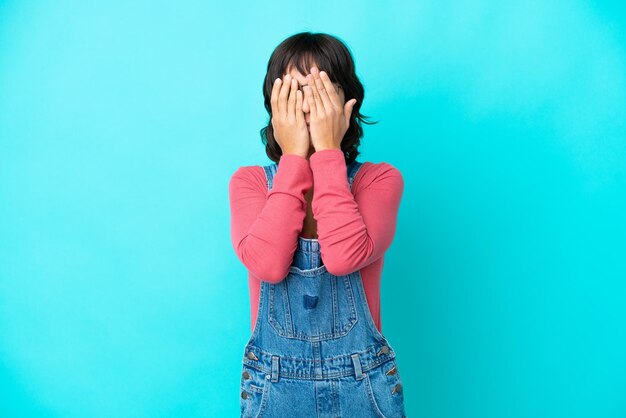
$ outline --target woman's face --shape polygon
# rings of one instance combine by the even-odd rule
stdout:
[[[308,84],[308,82],[305,75],[301,74],[296,68],[289,67],[288,72],[292,77],[298,81],[298,88],[302,91],[304,99],[304,92],[302,89],[303,86]],[[303,111],[305,115],[305,119],[308,128],[310,121],[310,110],[308,100],[303,100]],[[333,83],[338,94],[342,105],[345,104],[345,98],[343,90],[338,83]],[[319,70],[323,70],[315,63],[314,64]],[[287,74],[286,72],[283,76]]]

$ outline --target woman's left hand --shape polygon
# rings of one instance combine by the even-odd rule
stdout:
[[[311,67],[311,73],[307,75],[307,81],[308,85],[304,86],[305,98],[308,102],[310,110],[310,134],[311,142],[316,151],[327,149],[341,149],[341,143],[346,132],[349,127],[352,110],[356,102],[356,98],[343,103],[335,87],[325,71],[321,71],[316,67]]]

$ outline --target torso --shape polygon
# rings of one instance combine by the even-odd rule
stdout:
[[[305,194],[305,198],[307,202],[307,212],[306,217],[303,223],[303,228],[300,235],[304,238],[314,239],[318,239],[317,232],[317,223],[313,216],[312,208],[311,203],[313,196],[313,187]]]

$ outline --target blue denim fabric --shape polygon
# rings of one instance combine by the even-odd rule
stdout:
[[[321,259],[319,240],[300,237],[287,278],[277,284],[261,281],[257,321],[244,352],[240,404],[242,417],[296,417],[301,418],[312,417],[405,418],[403,391],[394,351],[386,339],[376,328],[368,306],[360,272],[356,271],[344,276],[336,276],[328,272]],[[346,167],[350,190],[357,171],[362,163],[355,161]],[[269,191],[272,187],[273,177],[277,169],[277,163],[264,166]]]

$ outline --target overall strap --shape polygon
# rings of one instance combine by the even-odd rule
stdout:
[[[271,189],[273,185],[273,179],[278,167],[278,163],[273,163],[262,167],[264,168],[266,177],[268,190],[272,190]]]
[[[347,166],[347,173],[350,189],[352,189],[352,185],[355,178],[359,169],[362,165],[363,163],[356,160],[355,159],[352,163]]]

